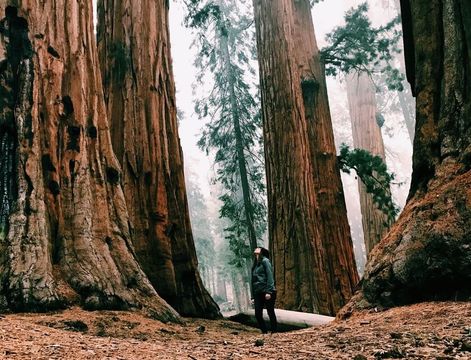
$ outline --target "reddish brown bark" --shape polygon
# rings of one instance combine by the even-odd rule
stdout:
[[[366,150],[372,154],[380,157],[385,161],[385,153],[381,130],[376,120],[377,111],[374,84],[366,73],[353,73],[346,76],[348,102],[353,135],[353,143],[354,147]],[[373,247],[378,243],[385,234],[389,228],[390,222],[386,214],[380,210],[373,200],[373,196],[367,192],[366,187],[358,177],[358,187],[360,196],[360,200],[364,238],[366,253],[368,255]]]
[[[430,299],[445,298],[468,298],[470,294],[471,272],[470,248],[471,244],[471,118],[471,4],[467,1],[411,0],[401,2],[406,61],[407,76],[416,99],[416,112],[417,118],[414,145],[412,182],[408,200],[402,214],[388,234],[372,252],[366,268],[362,293],[357,296],[366,299],[371,303],[389,306]]]
[[[175,91],[172,69],[168,28],[168,7],[165,1],[144,1],[136,2],[124,0],[99,0],[99,17],[98,40],[106,103],[111,124],[112,141],[123,170],[123,181],[124,193],[130,214],[134,245],[141,265],[159,294],[182,314],[189,316],[216,317],[219,313],[218,307],[204,287],[197,269],[197,259],[190,224],[183,170],[183,158],[179,139],[176,114]]]
[[[316,136],[331,136],[328,129],[317,130],[315,123],[328,109],[325,91],[325,79],[317,74],[322,73],[320,63],[316,62],[315,43],[312,26],[305,17],[305,10],[310,11],[307,3],[288,0],[254,0],[260,70],[268,198],[268,210],[270,245],[272,251],[276,284],[279,294],[277,301],[282,308],[333,314],[348,299],[357,276],[354,263],[349,262],[345,257],[354,256],[350,237],[343,243],[334,243],[337,239],[335,232],[330,232],[335,240],[323,238],[330,231],[325,226],[329,220],[321,223],[320,214],[332,217],[335,210],[346,209],[342,194],[323,187],[324,182],[318,182],[318,170],[327,169],[326,176],[339,173],[336,167],[335,149],[332,154],[329,140],[320,141]],[[299,39],[306,39],[307,52],[300,54],[296,51]],[[320,151],[327,143],[325,160],[319,161]],[[339,232],[345,234],[345,225],[348,233],[348,224],[341,222]],[[303,66],[308,68],[309,78],[304,78]],[[320,204],[337,207],[320,210]],[[338,268],[342,264],[349,268],[344,273]],[[318,104],[323,101],[324,107],[318,109]],[[337,185],[336,176],[333,176],[333,185]],[[318,93],[323,85],[323,93]],[[341,247],[347,244],[347,249]]]
[[[311,153],[312,162],[315,174],[315,181],[318,203],[318,215],[321,239],[325,252],[327,266],[325,270],[329,275],[330,289],[335,289],[331,294],[332,309],[330,313],[334,313],[349,300],[359,279],[354,256],[353,247],[339,167],[337,160],[332,123],[328,99],[325,74],[315,36],[309,0],[294,1],[294,43],[304,45],[294,47],[299,73],[309,137],[312,148]]]
[[[158,296],[135,259],[128,222],[128,214],[120,183],[121,169],[112,149],[104,102],[92,21],[92,4],[88,1],[66,1],[45,2],[33,0],[17,1],[1,0],[0,7],[2,16],[1,53],[4,57],[0,71],[1,89],[13,89],[13,95],[7,105],[8,111],[2,110],[0,123],[8,124],[12,133],[16,135],[15,180],[18,185],[7,224],[8,229],[0,244],[1,301],[8,307],[17,310],[41,310],[78,302],[88,308],[125,308],[146,306],[156,316],[164,320],[178,319],[176,312]]]

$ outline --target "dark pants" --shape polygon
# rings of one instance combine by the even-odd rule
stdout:
[[[263,319],[263,308],[266,307],[267,311],[270,321],[270,328],[272,332],[276,332],[277,328],[277,321],[275,313],[274,308],[276,297],[276,292],[271,294],[271,300],[265,300],[265,293],[255,294],[254,299],[255,316],[257,320],[259,327],[263,333],[267,333],[266,325]]]

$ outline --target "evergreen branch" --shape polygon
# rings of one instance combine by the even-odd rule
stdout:
[[[391,183],[395,176],[387,171],[387,167],[383,160],[378,156],[373,155],[367,151],[362,149],[356,149],[350,150],[346,144],[341,144],[340,153],[338,159],[341,170],[346,173],[350,173],[351,170],[355,170],[356,174],[358,175],[365,186],[367,192],[371,194],[374,202],[381,211],[387,216],[390,221],[394,220],[399,211],[398,207],[393,202],[390,190]]]

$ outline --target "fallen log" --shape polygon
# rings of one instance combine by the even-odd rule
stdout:
[[[280,332],[296,330],[311,327],[322,325],[329,323],[336,318],[317,314],[292,311],[279,309],[275,309],[278,325],[278,331]],[[258,327],[255,317],[255,313],[253,309],[250,309],[228,317],[231,320],[249,326]],[[264,319],[267,324],[267,328],[269,328],[269,319],[266,311],[263,312]]]

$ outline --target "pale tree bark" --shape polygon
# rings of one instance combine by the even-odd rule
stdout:
[[[398,95],[399,105],[404,118],[405,125],[409,135],[410,140],[413,146],[415,131],[415,100],[409,92],[403,91],[398,91]],[[406,73],[405,64],[403,53],[399,53],[401,54],[396,54],[396,58],[399,62],[401,72],[404,74]],[[394,0],[394,6],[399,16],[401,14],[400,5],[400,0]]]
[[[226,284],[226,280],[224,275],[220,269],[217,273],[217,289],[216,293],[223,301],[227,301],[227,295]]]
[[[163,320],[178,320],[178,314],[163,300],[159,297],[136,261],[128,225],[128,215],[122,190],[119,184],[121,173],[119,164],[113,152],[103,98],[100,73],[93,30],[91,1],[62,1],[48,2],[32,0],[18,1],[1,0],[0,5],[1,19],[0,60],[0,92],[3,103],[0,120],[1,153],[8,153],[6,173],[2,165],[2,179],[11,179],[2,184],[1,193],[8,193],[2,200],[2,215],[8,202],[9,216],[1,219],[3,231],[0,244],[1,303],[12,310],[45,310],[76,303],[90,309],[109,308],[121,309],[146,307],[153,315]]]
[[[352,293],[352,288],[358,277],[353,260],[352,244],[349,235],[343,243],[333,243],[338,239],[333,231],[334,240],[323,238],[329,231],[325,226],[329,220],[320,221],[321,214],[337,217],[333,212],[346,207],[342,194],[323,187],[325,183],[319,181],[317,172],[325,165],[326,175],[337,175],[335,152],[330,146],[325,147],[325,154],[318,151],[331,141],[329,131],[325,129],[318,133],[316,121],[328,111],[327,98],[317,92],[325,85],[319,61],[315,61],[316,54],[314,34],[304,11],[310,12],[307,2],[295,2],[291,0],[254,0],[261,85],[267,182],[269,234],[277,289],[279,294],[277,302],[282,308],[334,314]],[[309,47],[305,54],[298,54],[299,39],[308,39],[302,44]],[[309,78],[303,79],[303,66],[308,66]],[[348,231],[348,224],[340,222],[340,232]],[[321,205],[337,206],[330,209],[319,209]],[[336,176],[331,181],[336,185]],[[326,159],[318,160],[323,154]],[[316,106],[322,102],[323,108]],[[345,269],[336,268],[343,265]]]
[[[249,309],[249,296],[247,286],[247,284],[245,280],[245,276],[239,272],[232,272],[232,285],[233,291],[234,305],[237,311],[243,311]]]
[[[407,203],[400,217],[388,234],[372,252],[366,268],[362,291],[351,305],[359,305],[358,298],[367,300],[371,303],[389,306],[431,299],[455,299],[470,297],[471,269],[471,143],[471,3],[464,0],[401,0],[407,75],[416,99],[416,128],[414,144],[412,183]]]
[[[98,5],[99,20],[98,35],[99,50],[105,96],[111,127],[112,142],[123,170],[123,187],[130,214],[133,239],[139,261],[157,292],[173,306],[180,314],[190,316],[215,317],[219,315],[219,309],[204,287],[197,268],[197,258],[190,223],[183,169],[183,159],[178,132],[175,97],[175,89],[172,68],[168,27],[168,3],[163,1],[99,0]]]
[[[355,148],[363,149],[369,152],[373,155],[381,157],[384,162],[386,161],[384,145],[380,127],[377,122],[377,111],[375,90],[374,85],[368,74],[355,72],[346,75],[346,79],[348,103],[353,136],[353,144]],[[365,247],[367,256],[373,248],[381,239],[390,227],[391,223],[386,214],[380,210],[373,200],[373,195],[369,193],[360,178],[358,178],[358,185],[360,200]]]

